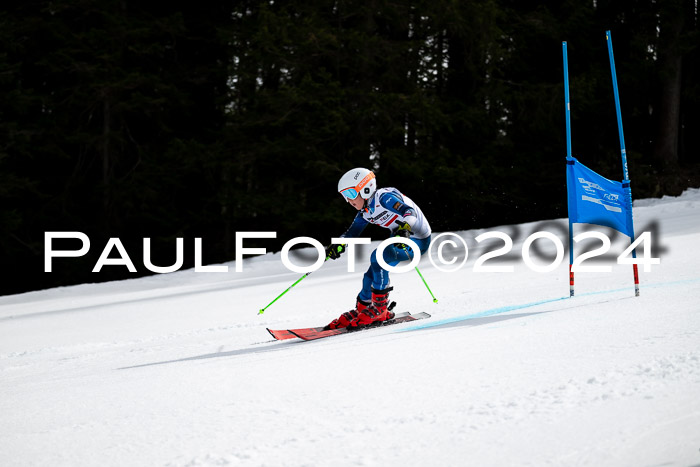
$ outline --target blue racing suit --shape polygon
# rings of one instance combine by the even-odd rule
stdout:
[[[380,188],[367,202],[364,209],[360,210],[351,225],[341,237],[360,237],[365,228],[371,223],[391,230],[393,235],[397,230],[400,224],[407,223],[411,226],[411,240],[417,244],[422,254],[427,253],[431,240],[431,227],[422,212],[414,202],[395,188]],[[363,278],[363,287],[357,298],[364,301],[370,301],[372,290],[386,290],[389,286],[389,273],[380,266],[376,258],[377,250],[372,253],[370,260],[370,265]],[[409,245],[405,250],[394,244],[388,246],[384,249],[383,256],[384,261],[391,266],[396,266],[400,262],[413,259],[414,253]]]

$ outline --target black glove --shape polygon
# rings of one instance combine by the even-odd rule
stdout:
[[[326,254],[326,258],[334,260],[339,258],[345,250],[346,246],[345,244],[331,244],[325,249]]]
[[[409,238],[412,233],[410,225],[408,223],[396,221],[399,226],[395,236],[405,238]],[[397,243],[396,246],[401,249],[406,249],[407,245],[403,243]]]

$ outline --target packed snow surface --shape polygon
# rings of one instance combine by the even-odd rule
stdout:
[[[654,252],[662,261],[647,273],[640,267],[641,295],[634,297],[632,266],[614,264],[611,272],[576,274],[576,297],[569,298],[568,253],[555,271],[540,273],[527,266],[520,256],[524,240],[531,232],[546,229],[568,243],[566,220],[459,232],[470,248],[467,263],[456,272],[441,272],[425,256],[418,267],[440,302],[435,304],[415,271],[391,275],[397,311],[428,312],[433,318],[314,341],[275,341],[266,330],[323,325],[354,305],[369,248],[358,259],[357,273],[349,273],[347,255],[311,274],[261,315],[257,312],[301,276],[286,269],[277,253],[243,260],[243,272],[206,273],[185,271],[125,281],[60,288],[0,298],[0,466],[196,466],[217,465],[266,466],[393,465],[700,466],[700,190],[689,190],[680,197],[635,202],[635,229],[653,231]],[[497,230],[507,233],[515,242],[506,262],[490,259],[484,265],[511,265],[514,272],[474,272],[474,261],[504,244],[497,240],[477,244],[476,235]],[[604,264],[612,263],[630,242],[618,235]],[[546,255],[535,263],[552,262],[554,250],[550,240],[536,241]],[[600,246],[599,240],[577,243],[577,254]],[[576,225],[576,233],[592,229],[610,233],[604,229]],[[442,254],[448,259],[459,251],[445,247]]]

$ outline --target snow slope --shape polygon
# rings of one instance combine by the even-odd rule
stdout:
[[[578,273],[575,298],[568,298],[568,254],[557,271],[536,274],[517,259],[525,236],[542,224],[502,227],[515,239],[513,273],[477,273],[471,269],[482,252],[472,239],[487,230],[462,232],[470,247],[469,262],[456,273],[440,272],[425,257],[419,267],[440,302],[435,305],[415,272],[392,275],[398,310],[431,312],[431,319],[311,342],[273,341],[265,329],[325,325],[353,304],[362,273],[347,273],[347,257],[325,265],[261,315],[256,312],[300,276],[284,268],[277,253],[244,260],[244,272],[222,274],[187,271],[127,281],[67,287],[0,298],[0,466],[189,466],[212,465],[270,466],[385,465],[680,466],[700,465],[700,240],[700,190],[690,190],[680,197],[635,202],[636,230],[656,223],[661,264],[641,274],[641,296],[635,299],[630,265],[615,265],[610,273]],[[617,254],[627,245],[620,238],[612,246]],[[554,229],[565,245],[567,237]]]

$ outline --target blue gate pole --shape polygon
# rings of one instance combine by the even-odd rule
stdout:
[[[629,242],[634,242],[634,233],[632,211],[632,200],[630,183],[624,136],[621,113],[618,88],[614,58],[611,34],[610,29],[606,33],[606,39],[608,47],[614,93],[616,111],[621,152],[623,171],[624,178],[622,182],[625,192],[628,205],[628,223],[632,235]],[[633,264],[633,270],[635,289],[635,296],[639,296],[639,281],[638,268],[637,264]],[[636,260],[636,249],[633,249],[632,255]]]
[[[572,159],[571,135],[570,112],[570,101],[569,86],[568,65],[567,42],[562,42],[563,59],[564,81],[565,105],[566,135],[567,163]],[[573,225],[570,214],[568,217],[569,223],[569,246],[570,258],[569,271],[570,293],[570,297],[574,297],[574,274],[572,270],[572,266],[574,258],[573,237]],[[568,183],[568,174],[567,177],[567,205],[568,203],[568,190],[570,189]],[[567,172],[569,169],[567,164],[567,166]]]

